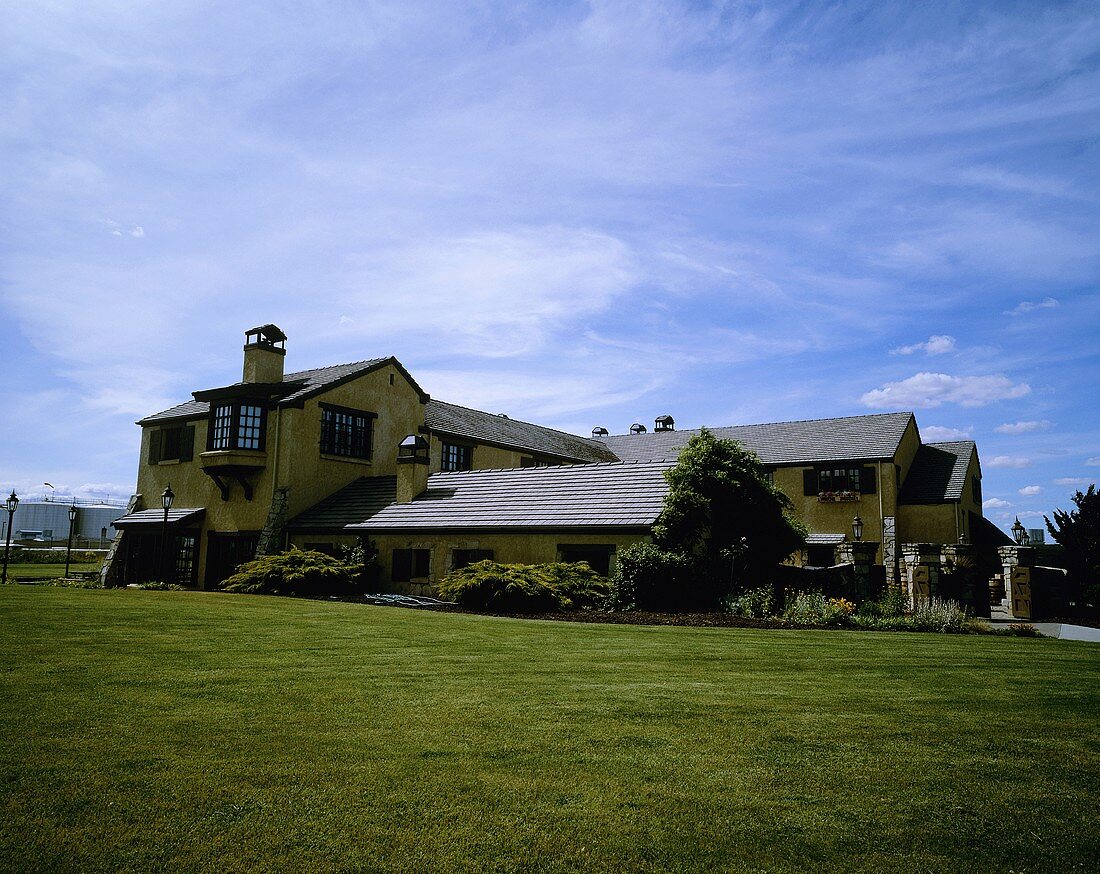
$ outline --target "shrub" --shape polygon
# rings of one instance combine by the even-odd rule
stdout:
[[[66,550],[58,549],[46,549],[17,547],[13,544],[8,563],[19,564],[46,564],[50,565],[65,564]],[[89,564],[101,562],[104,556],[103,552],[73,549],[70,558],[72,564]],[[0,542],[0,557],[2,557],[3,546]]]
[[[441,580],[438,589],[440,596],[470,609],[507,613],[532,613],[591,608],[604,605],[609,593],[608,583],[585,563],[553,563],[536,565],[502,564],[489,560],[484,560],[453,571]]]
[[[878,601],[866,601],[859,606],[857,615],[866,618],[895,618],[905,616],[908,610],[908,601],[904,594],[898,589],[887,589]]]
[[[126,587],[152,591],[180,591],[185,590],[183,586],[176,584],[157,581],[148,581],[140,583],[132,584]]]
[[[235,574],[223,581],[222,588],[235,593],[314,596],[351,594],[358,590],[359,567],[316,551],[304,551],[293,548],[287,552],[276,555],[261,556],[240,566]]]
[[[957,602],[933,597],[926,601],[920,601],[913,612],[912,617],[917,628],[923,630],[933,631],[941,633],[958,633],[962,631],[966,617],[966,613]]]
[[[783,619],[794,625],[842,625],[847,624],[854,610],[854,604],[844,599],[831,599],[819,593],[797,593],[785,609]]]
[[[774,599],[772,587],[763,587],[751,590],[740,595],[727,597],[724,601],[725,611],[733,615],[749,618],[765,618],[773,615]]]
[[[681,553],[663,549],[650,542],[639,542],[628,546],[619,552],[616,571],[611,580],[611,605],[616,609],[627,610],[679,611],[692,609],[700,604],[700,594],[694,590],[695,565],[693,561]]]

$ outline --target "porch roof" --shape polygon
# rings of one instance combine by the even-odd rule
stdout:
[[[117,529],[132,528],[152,528],[165,525],[165,513],[163,509],[152,508],[121,516],[110,524]],[[204,508],[173,508],[168,511],[167,527],[184,527],[200,521],[206,512]]]

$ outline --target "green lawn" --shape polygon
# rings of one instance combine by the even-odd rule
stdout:
[[[521,621],[342,604],[188,592],[100,591],[8,586],[0,591],[0,866],[8,870],[692,870],[1091,870],[1100,852],[1095,813],[1100,790],[1100,646],[1064,641],[965,636],[630,627]]]

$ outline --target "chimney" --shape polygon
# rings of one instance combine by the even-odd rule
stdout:
[[[609,436],[609,431],[605,427],[597,426],[593,428],[591,433],[593,438],[599,439]]]
[[[674,430],[674,420],[672,416],[666,414],[656,418],[654,431],[669,431]]]
[[[253,328],[246,332],[246,342],[244,349],[243,383],[277,383],[283,381],[286,335],[273,323]]]
[[[629,431],[632,434],[641,434],[647,432],[646,426],[640,423],[635,423],[630,426]]]
[[[419,435],[408,435],[398,446],[396,503],[408,503],[425,491],[429,472],[429,442]]]

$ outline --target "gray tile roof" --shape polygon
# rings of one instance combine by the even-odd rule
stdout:
[[[365,521],[396,499],[396,475],[376,477],[363,477],[349,484],[303,512],[289,521],[286,528],[293,531],[330,531],[340,529],[349,524]]]
[[[961,499],[966,482],[967,469],[977,447],[973,441],[930,443],[921,445],[903,483],[899,502],[907,504],[936,503]]]
[[[426,406],[426,425],[435,432],[547,455],[570,461],[603,462],[618,460],[616,455],[600,441],[583,437],[542,426],[433,399]]]
[[[112,526],[119,529],[136,526],[149,527],[164,526],[165,514],[163,508],[152,508],[121,516],[112,522]],[[180,508],[174,507],[168,511],[168,523],[170,527],[196,522],[205,515],[205,508]]]
[[[287,393],[280,398],[279,403],[284,406],[292,405],[308,397],[367,372],[390,360],[385,357],[285,374],[283,380]],[[142,419],[137,424],[146,424],[159,421],[205,417],[209,412],[209,403],[205,401],[191,400]],[[228,387],[246,387],[246,383],[240,382]]]
[[[913,413],[902,412],[839,418],[708,428],[716,437],[735,440],[754,452],[767,464],[783,465],[840,460],[867,460],[893,457],[907,426],[913,418]],[[673,458],[697,430],[684,430],[610,436],[601,441],[621,459],[627,461]]]
[[[629,529],[650,527],[660,513],[668,486],[663,476],[669,462],[641,462],[439,473],[429,477],[427,490],[411,502],[387,506],[364,523],[349,526],[349,530],[380,533],[384,531],[570,529]]]

